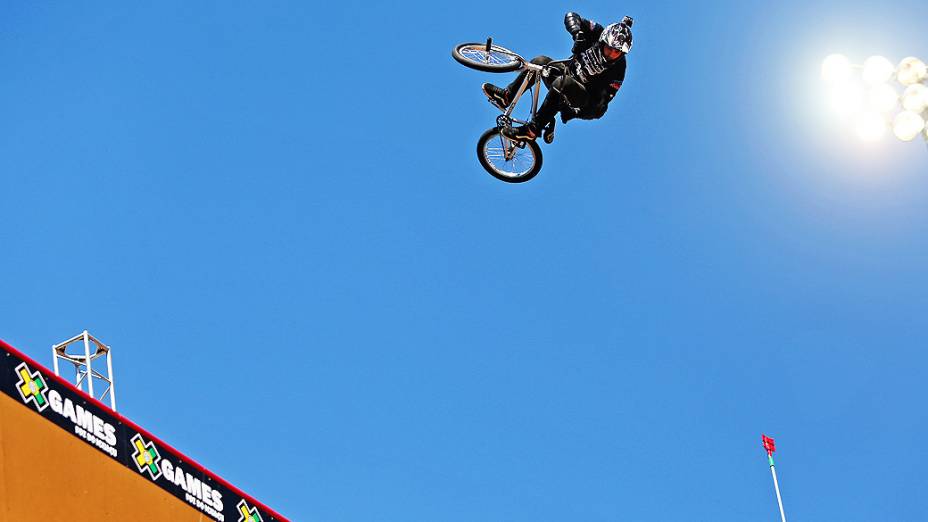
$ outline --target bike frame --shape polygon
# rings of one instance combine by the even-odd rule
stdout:
[[[537,112],[540,95],[540,90],[543,77],[547,75],[547,70],[553,63],[566,63],[568,60],[557,60],[544,65],[539,65],[526,61],[522,58],[523,65],[518,72],[528,71],[529,73],[520,85],[508,107],[504,110],[502,115],[503,121],[497,120],[497,125],[501,127],[506,123],[515,122],[526,126],[530,122],[514,118],[512,115],[522,96],[528,90],[532,90],[532,103],[530,120],[534,120]],[[515,153],[515,149],[524,147],[523,143],[509,139],[500,133],[504,148],[504,157],[507,161],[512,159]]]
[[[505,116],[513,121],[524,125],[529,123],[528,122],[513,118],[512,114],[519,101],[526,90],[531,89],[532,93],[532,98],[531,119],[535,117],[537,110],[540,94],[540,89],[545,66],[538,65],[523,61],[523,66],[520,71],[527,71],[534,74],[527,75],[504,113]],[[530,82],[533,83],[530,87]]]
[[[525,79],[520,86],[509,105],[503,113],[504,116],[514,122],[525,125],[530,122],[511,117],[515,108],[521,98],[526,91],[530,89],[532,92],[532,100],[531,119],[535,118],[537,112],[540,96],[540,90],[543,77],[547,76],[547,70],[552,64],[559,63],[567,63],[568,60],[556,60],[544,65],[539,65],[523,60],[523,65],[519,72],[527,71],[532,74],[527,75]]]

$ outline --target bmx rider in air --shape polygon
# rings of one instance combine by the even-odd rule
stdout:
[[[564,21],[565,27],[573,39],[572,56],[568,61],[552,63],[541,80],[549,90],[534,118],[527,125],[506,128],[502,131],[508,138],[518,140],[534,140],[542,131],[546,142],[552,142],[554,133],[555,117],[560,111],[563,124],[573,118],[588,119],[598,119],[604,115],[610,102],[622,86],[626,73],[626,55],[631,51],[633,18],[627,16],[620,22],[604,27],[573,12],[567,12]],[[504,89],[485,82],[481,88],[492,104],[504,110],[527,75],[536,73],[524,71]],[[548,65],[554,60],[543,55],[530,60],[535,65]]]

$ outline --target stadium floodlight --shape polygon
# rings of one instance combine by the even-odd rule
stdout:
[[[857,118],[855,127],[858,136],[861,140],[870,142],[877,141],[883,137],[887,130],[887,122],[884,116],[877,112],[870,111],[860,114]]]
[[[920,134],[925,127],[925,120],[918,114],[908,111],[903,111],[896,116],[893,123],[893,131],[897,138],[903,141],[910,141]]]
[[[869,58],[864,62],[862,75],[865,82],[871,85],[875,85],[888,82],[892,77],[895,72],[893,64],[886,58],[882,56],[874,56]]]
[[[928,68],[924,62],[914,57],[906,57],[900,63],[898,69],[897,77],[900,83],[907,86],[919,83],[925,80],[928,75]]]
[[[841,54],[833,54],[826,57],[822,65],[821,75],[823,80],[831,84],[837,84],[845,82],[850,79],[852,72],[852,66],[849,58]]]
[[[821,75],[827,86],[827,102],[835,112],[848,119],[860,139],[867,141],[876,141],[883,137],[889,129],[901,141],[911,141],[920,136],[928,141],[928,66],[918,58],[908,57],[900,61],[897,68],[889,59],[882,56],[872,56],[861,65],[855,65],[845,55],[831,54],[823,60]]]
[[[875,110],[882,113],[889,113],[895,108],[899,100],[899,95],[896,89],[889,84],[883,83],[870,88],[868,95],[868,103],[871,109]]]
[[[928,106],[928,87],[922,84],[912,84],[907,87],[904,92],[902,98],[902,105],[905,110],[917,113],[923,113]]]

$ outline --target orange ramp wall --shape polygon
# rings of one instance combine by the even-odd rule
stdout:
[[[49,522],[116,521],[120,522],[151,521],[205,522],[213,520],[119,463],[0,392],[0,522],[38,521]]]

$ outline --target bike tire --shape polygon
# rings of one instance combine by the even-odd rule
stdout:
[[[486,50],[486,43],[463,43],[453,47],[452,54],[453,58],[464,66],[481,71],[497,73],[514,71],[520,69],[523,65],[523,58],[512,51],[497,45],[491,45],[489,56]]]
[[[520,160],[505,161],[503,157],[493,157],[502,153],[504,140],[500,135],[499,127],[493,127],[482,134],[478,141],[477,148],[478,160],[483,168],[495,178],[508,183],[522,183],[530,180],[536,176],[542,167],[543,158],[540,146],[534,140],[524,141],[525,147],[519,152],[527,150],[530,155],[519,155]],[[494,159],[503,159],[503,166],[510,164],[514,167],[521,165],[525,166],[512,171],[507,171],[498,166]],[[499,150],[492,146],[493,139],[500,143]]]

